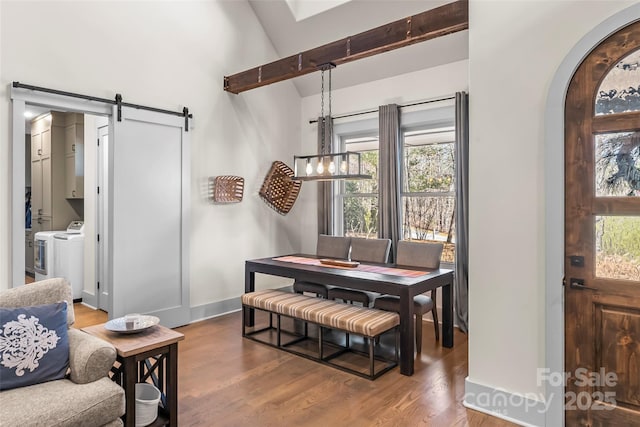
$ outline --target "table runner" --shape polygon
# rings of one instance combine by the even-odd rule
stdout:
[[[273,258],[274,261],[280,261],[308,265],[312,265],[333,268],[374,273],[405,277],[418,277],[429,274],[429,272],[382,266],[365,264],[361,264],[356,267],[343,267],[339,266],[322,264],[319,259],[303,257],[301,256],[284,256]]]

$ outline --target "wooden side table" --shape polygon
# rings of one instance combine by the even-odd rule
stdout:
[[[152,425],[162,425],[177,426],[178,413],[177,409],[178,393],[177,395],[178,342],[184,339],[184,334],[178,332],[160,325],[155,326],[136,334],[121,334],[104,329],[104,323],[80,329],[85,332],[110,342],[116,349],[118,366],[112,368],[112,379],[125,389],[126,403],[125,426],[135,426],[135,382],[145,382],[150,378],[155,386],[161,391],[161,402],[158,419]]]

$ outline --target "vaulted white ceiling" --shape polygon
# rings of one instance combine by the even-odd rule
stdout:
[[[310,49],[446,4],[454,0],[355,0],[347,1],[333,0],[329,1],[315,0],[248,0],[279,55],[279,59]],[[468,30],[456,33],[412,45],[338,66],[332,73],[332,89],[342,88],[453,62],[468,58]],[[320,73],[312,73],[292,80],[302,97],[320,93]]]

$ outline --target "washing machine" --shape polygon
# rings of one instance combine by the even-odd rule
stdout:
[[[83,221],[73,221],[69,226],[65,232],[59,232],[53,235],[54,245],[54,272],[56,276],[65,278],[71,285],[74,300],[82,298],[82,292],[84,288],[84,225]]]
[[[37,232],[34,236],[34,260],[35,280],[42,280],[56,277],[55,270],[54,236],[65,231],[63,230],[59,230],[57,231],[45,231]]]

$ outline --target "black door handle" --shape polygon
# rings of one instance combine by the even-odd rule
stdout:
[[[584,285],[584,279],[580,279],[572,278],[570,280],[570,288],[580,290],[591,290],[595,291],[599,290],[597,288],[589,287]]]

